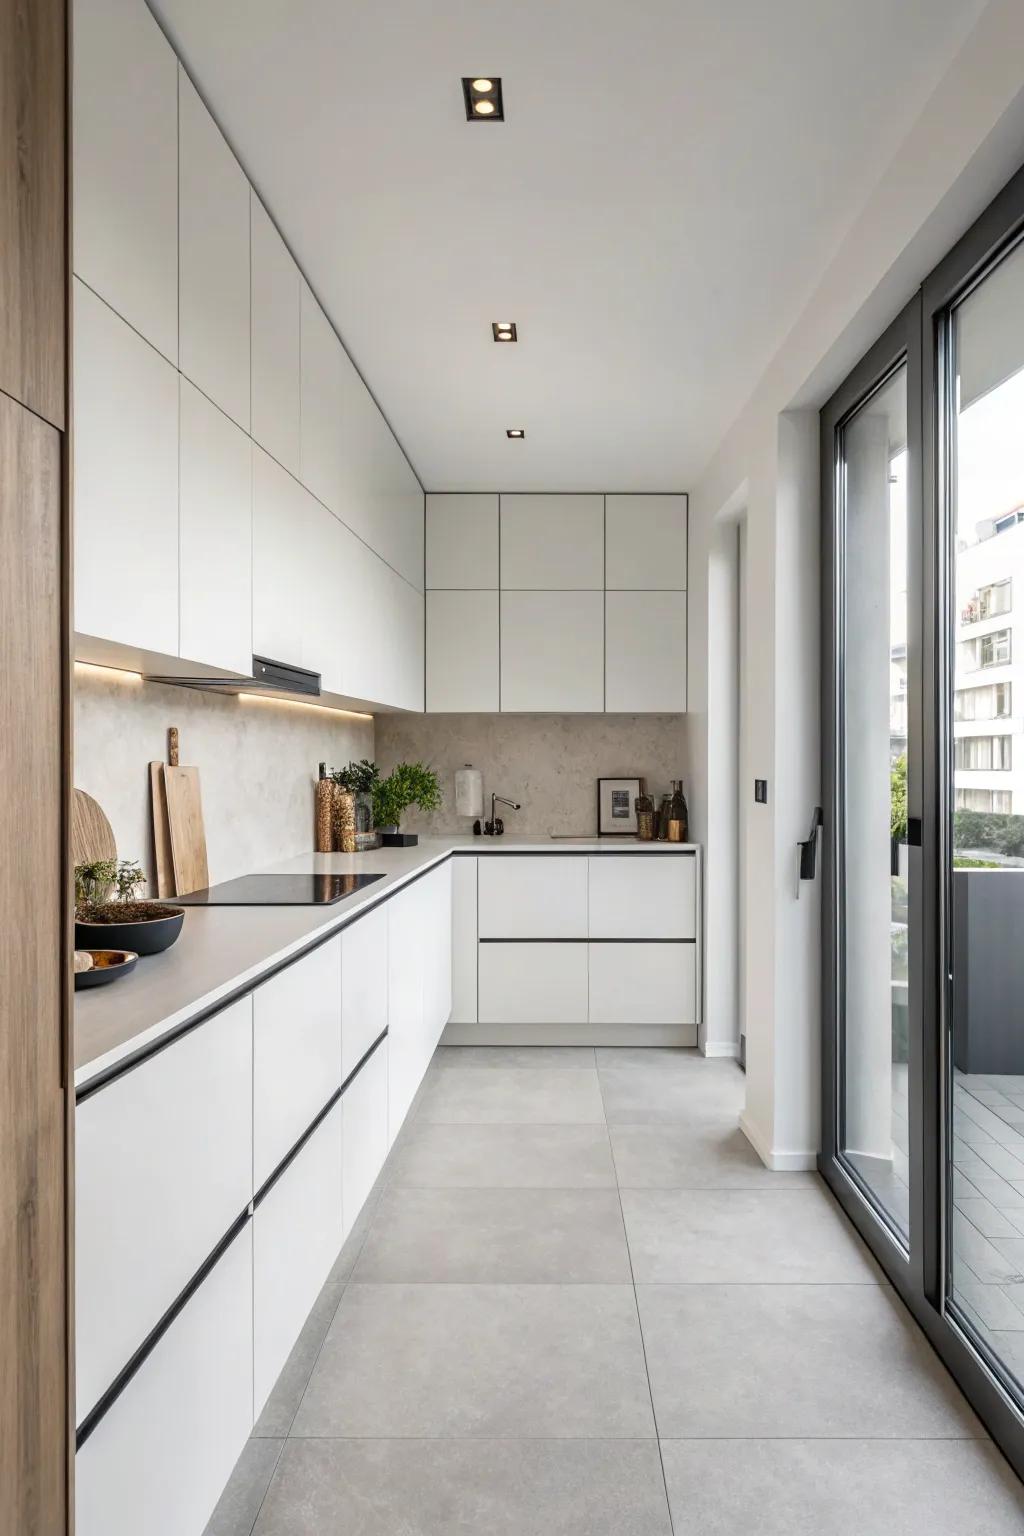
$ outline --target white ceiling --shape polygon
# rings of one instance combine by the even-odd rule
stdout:
[[[260,191],[428,489],[673,489],[692,485],[792,324],[854,215],[979,13],[981,0],[450,0],[152,0],[153,7]],[[466,123],[459,77],[484,71],[504,78],[505,124]],[[506,318],[519,323],[518,346],[494,346],[489,323]],[[508,442],[507,426],[525,426],[526,442]]]

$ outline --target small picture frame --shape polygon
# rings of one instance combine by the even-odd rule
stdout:
[[[631,778],[599,778],[597,782],[598,836],[636,836],[638,828],[635,802],[641,792],[641,781],[639,777]]]

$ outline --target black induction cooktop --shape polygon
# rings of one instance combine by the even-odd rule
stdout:
[[[315,905],[332,904],[383,878],[382,874],[295,873],[291,874],[254,874],[241,877],[173,899],[178,905],[210,906]]]

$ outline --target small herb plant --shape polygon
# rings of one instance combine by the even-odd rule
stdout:
[[[364,759],[357,762],[351,760],[345,768],[332,770],[330,776],[334,783],[346,791],[355,792],[371,792],[379,781],[380,775],[376,764]]]
[[[101,860],[75,865],[74,876],[75,898],[76,908],[101,905],[109,900],[112,890],[118,903],[130,903],[137,900],[140,889],[144,886],[146,878],[137,861]]]
[[[906,843],[908,834],[907,805],[907,757],[905,753],[897,758],[891,770],[891,808],[890,833],[892,841],[898,843]]]
[[[376,779],[373,785],[374,822],[378,827],[399,826],[404,812],[413,805],[426,812],[437,810],[441,803],[440,785],[437,773],[421,763],[400,763],[386,779]]]

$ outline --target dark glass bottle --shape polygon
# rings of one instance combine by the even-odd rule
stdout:
[[[688,838],[688,812],[685,798],[683,793],[681,780],[673,780],[668,822],[668,840],[675,842],[686,842]]]

